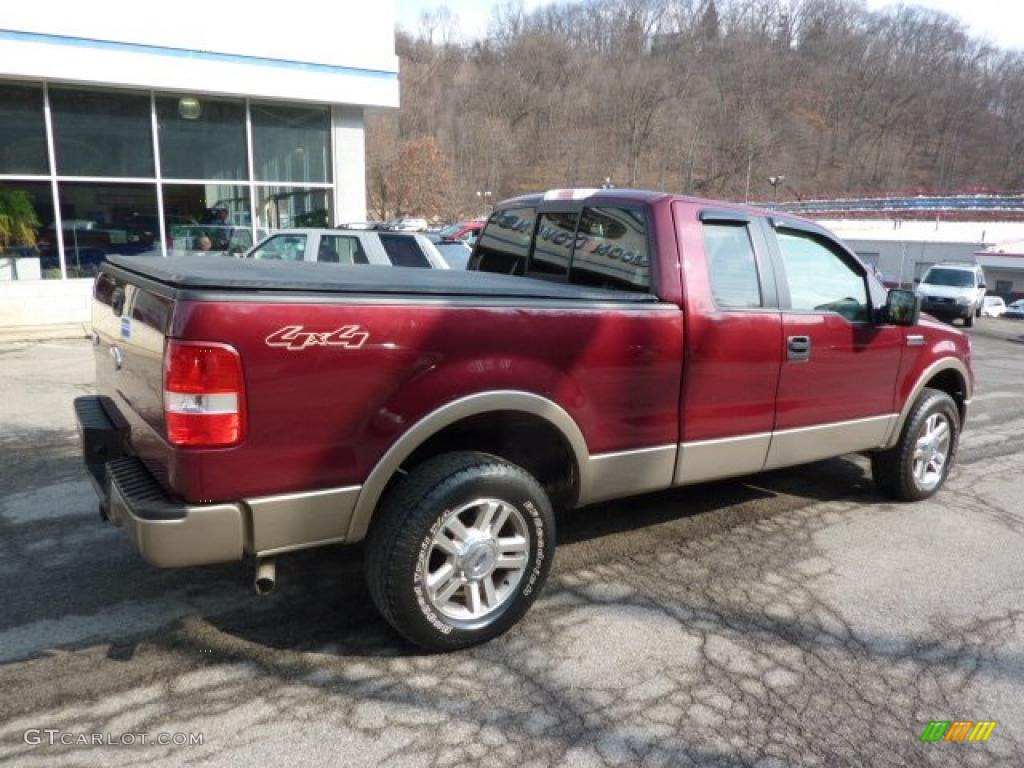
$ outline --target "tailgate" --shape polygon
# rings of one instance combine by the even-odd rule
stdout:
[[[96,387],[116,425],[129,427],[131,449],[169,491],[168,466],[170,451],[165,439],[162,372],[165,335],[170,326],[175,300],[124,278],[101,272],[95,285],[92,318],[95,337]]]

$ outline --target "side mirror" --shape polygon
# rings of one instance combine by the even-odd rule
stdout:
[[[912,326],[917,324],[920,316],[921,308],[921,297],[913,291],[900,289],[889,290],[886,301],[883,318],[883,322],[899,326]]]
[[[979,288],[982,289],[987,289],[987,286],[985,282],[983,281],[979,284]]]
[[[921,279],[919,278],[914,278],[913,283],[915,284],[919,284],[921,281]]]

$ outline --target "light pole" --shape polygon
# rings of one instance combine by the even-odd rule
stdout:
[[[786,177],[783,175],[777,175],[775,176],[771,176],[767,179],[773,190],[773,202],[777,202],[778,196],[778,189],[784,182]]]
[[[491,190],[477,190],[476,193],[477,198],[481,200],[484,208],[484,215],[485,217],[489,215],[489,201],[492,195]]]

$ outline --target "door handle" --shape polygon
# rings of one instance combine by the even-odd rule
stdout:
[[[809,336],[789,336],[787,339],[787,359],[791,361],[805,361],[809,359],[811,348],[811,340]]]

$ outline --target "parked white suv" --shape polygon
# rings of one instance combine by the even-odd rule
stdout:
[[[246,258],[348,264],[375,264],[440,269],[449,269],[448,263],[425,235],[411,233],[383,232],[356,230],[317,229],[289,229],[281,230],[266,238],[245,254]]]
[[[922,309],[936,317],[949,319],[962,318],[966,327],[972,327],[975,317],[980,314],[986,289],[984,274],[980,266],[966,263],[950,263],[932,265],[919,282],[917,291],[922,299]]]

